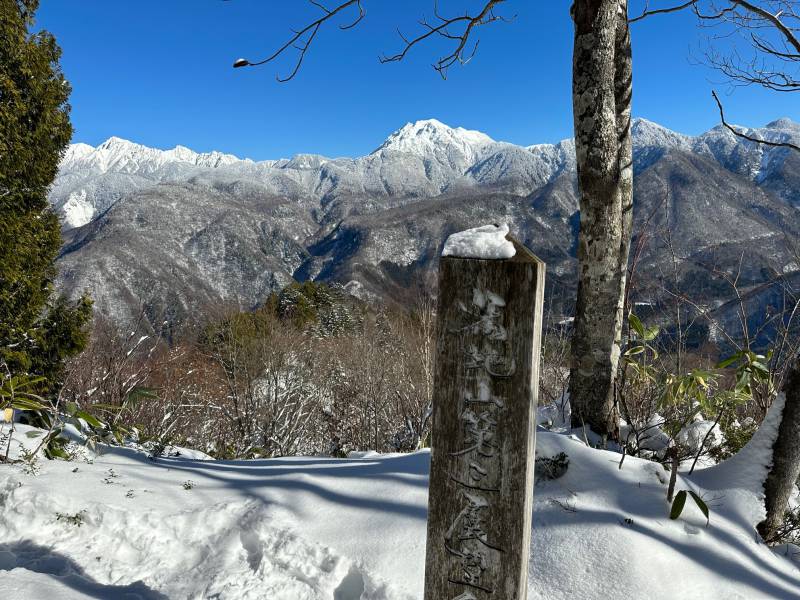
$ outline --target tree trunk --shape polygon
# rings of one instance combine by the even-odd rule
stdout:
[[[614,383],[619,359],[625,282],[632,216],[632,153],[630,122],[632,72],[631,47],[627,18],[627,0],[575,0],[572,11],[575,24],[573,67],[573,109],[580,203],[580,228],[578,246],[578,292],[573,335],[570,380],[570,396],[573,426],[589,425],[595,432],[606,437],[617,438],[619,415],[615,400]]]
[[[776,535],[783,522],[790,495],[800,473],[800,356],[790,372],[784,386],[785,402],[776,440],[773,445],[772,465],[764,484],[765,495],[766,519],[757,525],[758,531],[767,543],[777,542]]]

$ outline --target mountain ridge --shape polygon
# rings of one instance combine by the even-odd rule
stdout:
[[[372,151],[360,157],[369,156],[386,149],[414,151],[413,145],[407,141],[411,136],[425,130],[436,132],[439,141],[445,141],[448,132],[450,139],[461,139],[464,144],[482,145],[501,144],[533,150],[544,147],[553,147],[572,142],[572,138],[567,138],[551,143],[535,143],[525,146],[497,140],[478,130],[471,130],[458,126],[452,127],[432,117],[407,123],[391,133]],[[255,160],[220,151],[198,152],[180,144],[170,149],[157,148],[116,136],[112,136],[95,147],[82,141],[70,144],[61,162],[63,166],[94,151],[121,146],[128,146],[174,156],[178,162],[196,163],[193,157],[224,157],[221,163],[240,162],[255,164],[286,164],[297,157],[314,156],[328,161],[340,159],[353,159],[358,157],[330,157],[311,152],[298,153],[289,158]],[[713,133],[732,135],[723,125],[717,125],[703,133],[694,136],[676,131],[643,117],[636,117],[631,120],[634,142],[638,141],[640,146],[653,145],[654,132],[660,132],[662,139],[672,139],[676,145],[682,140],[689,144]],[[784,134],[800,135],[800,124],[789,117],[780,117],[759,128],[734,125],[745,133],[752,134],[762,133],[766,130]],[[187,160],[181,156],[192,157]],[[441,131],[447,132],[442,136]]]
[[[315,154],[298,154],[288,159],[255,161],[216,151],[199,153],[180,145],[168,150],[155,149],[114,136],[95,147],[81,143],[70,145],[61,163],[59,172],[51,192],[51,201],[63,218],[66,228],[81,227],[106,210],[126,194],[162,182],[186,181],[207,175],[209,169],[218,170],[238,179],[249,179],[260,183],[271,193],[330,202],[342,187],[346,193],[394,196],[430,196],[445,192],[448,188],[478,185],[503,185],[521,194],[532,192],[563,170],[574,168],[574,142],[569,138],[553,144],[521,146],[494,140],[483,132],[448,126],[434,118],[407,123],[392,133],[371,153],[360,157],[330,158]],[[750,149],[748,161],[735,153],[744,143],[720,125],[696,137],[676,132],[643,118],[632,121],[632,135],[635,149],[641,154],[640,167],[654,159],[653,149],[677,148],[705,153],[725,160],[737,173],[749,172],[754,179],[771,168],[771,161],[782,149]],[[773,141],[800,139],[800,125],[783,116],[763,128],[745,130]],[[406,172],[396,179],[387,178],[380,172]]]
[[[294,279],[317,279],[341,283],[364,297],[400,300],[406,289],[435,268],[444,238],[455,230],[489,222],[508,222],[517,234],[548,262],[548,277],[561,311],[568,312],[574,288],[574,257],[578,220],[578,197],[573,140],[524,146],[495,141],[486,135],[429,119],[403,125],[368,155],[354,158],[332,158],[311,154],[258,162],[219,153],[197,153],[181,146],[164,151],[113,138],[95,148],[78,144],[69,148],[51,192],[51,204],[63,216],[66,242],[60,260],[59,288],[73,296],[87,288],[97,299],[97,310],[121,319],[144,307],[150,319],[183,320],[200,306],[231,302],[244,308],[257,307],[267,294]],[[768,148],[742,140],[720,126],[694,137],[677,133],[643,118],[632,122],[635,180],[634,215],[639,228],[651,212],[658,227],[674,228],[675,253],[691,261],[680,275],[690,286],[702,280],[697,264],[712,270],[733,267],[740,252],[752,252],[755,257],[745,279],[756,286],[767,271],[781,272],[791,260],[779,246],[781,232],[800,230],[800,159],[782,148]],[[783,117],[750,133],[800,142],[800,125]],[[643,260],[654,274],[667,268],[655,248],[644,253]],[[726,300],[721,287],[708,300],[719,305]],[[656,283],[647,283],[648,295],[663,295]]]

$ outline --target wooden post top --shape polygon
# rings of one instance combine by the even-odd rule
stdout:
[[[456,233],[447,238],[442,253],[441,259],[499,261],[503,260],[514,262],[530,262],[544,265],[544,261],[534,254],[532,250],[508,232],[508,226],[495,224],[466,230]],[[502,254],[507,249],[498,247],[498,240],[503,232],[507,233],[502,237],[514,247],[514,255],[509,257],[493,256],[475,256],[482,251],[490,253],[494,252]],[[469,238],[469,234],[489,240],[495,247],[488,249],[474,242],[465,241]],[[461,239],[454,241],[451,248],[451,241],[457,238]]]
[[[514,246],[516,252],[514,256],[509,260],[513,262],[528,262],[540,264],[544,266],[546,264],[539,258],[526,246],[509,233],[506,237]]]

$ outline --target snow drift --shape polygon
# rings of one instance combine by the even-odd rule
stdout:
[[[136,448],[111,448],[99,455],[87,453],[85,460],[40,462],[37,476],[21,466],[0,466],[0,598],[157,598],[401,600],[422,598],[424,569],[429,451],[400,455],[365,454],[348,460],[312,457],[245,461],[215,461],[183,456],[152,459]],[[679,520],[670,522],[665,498],[668,475],[659,464],[628,457],[620,470],[619,454],[587,447],[576,436],[540,431],[537,436],[537,457],[549,457],[565,452],[570,466],[561,478],[537,482],[534,497],[529,596],[533,600],[615,598],[682,599],[800,598],[800,575],[790,553],[773,551],[760,542],[754,528],[761,504],[761,490],[754,489],[769,429],[732,461],[678,479],[677,489],[691,489],[702,495],[712,508],[710,525],[695,506],[688,504]],[[15,433],[20,443],[30,445],[24,425]]]

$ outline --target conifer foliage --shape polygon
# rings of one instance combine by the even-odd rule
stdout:
[[[91,315],[91,304],[87,297],[74,304],[53,296],[54,262],[61,246],[60,225],[47,200],[47,191],[57,172],[59,162],[72,136],[68,99],[71,90],[59,66],[61,51],[52,35],[45,31],[31,33],[39,0],[0,0],[0,151],[0,363],[6,367],[6,373],[28,373],[44,377],[49,392],[57,385],[63,360],[83,348],[86,343],[85,325]]]

